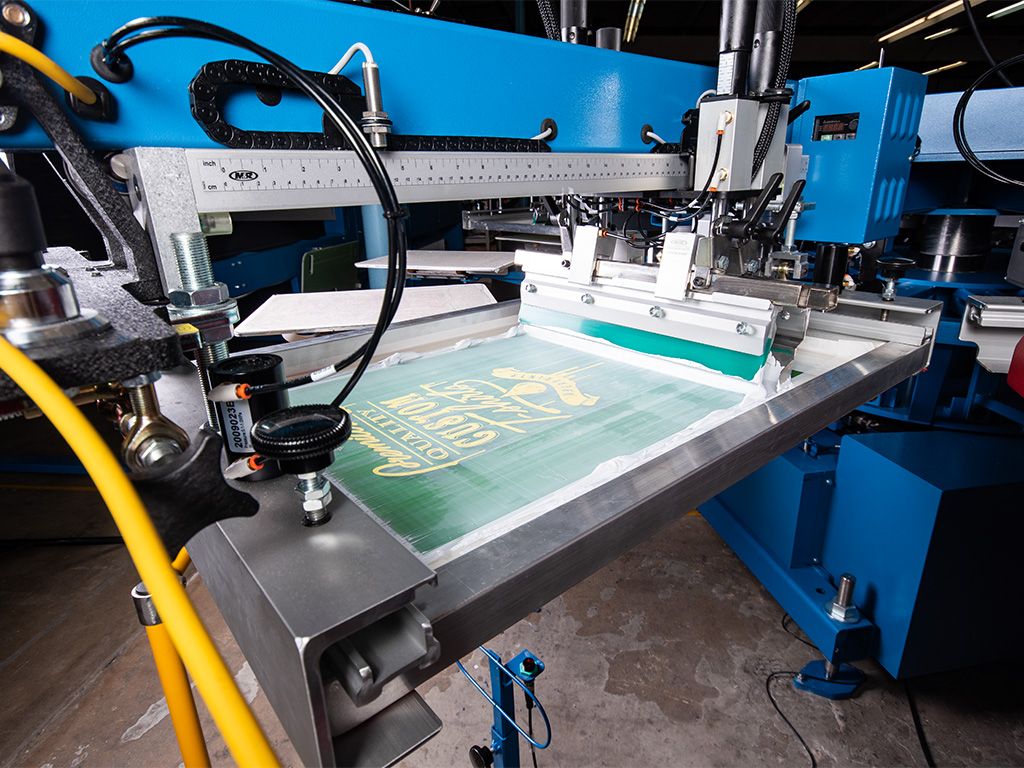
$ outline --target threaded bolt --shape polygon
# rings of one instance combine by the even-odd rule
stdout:
[[[852,603],[852,594],[856,581],[855,577],[850,574],[843,574],[840,578],[835,603],[844,608],[849,607]]]
[[[204,364],[208,367],[212,366],[225,359],[229,356],[229,350],[227,342],[215,342],[202,347],[200,353]]]
[[[320,472],[297,474],[298,483],[295,490],[302,496],[309,494],[316,494],[315,498],[303,503],[304,515],[303,524],[308,527],[317,526],[327,522],[331,517],[331,512],[328,507],[331,500],[329,489],[329,480]]]
[[[199,379],[203,396],[203,400],[209,426],[219,433],[219,421],[215,404],[209,400],[209,394],[211,390],[208,368],[213,365],[228,357],[228,347],[226,342],[217,342],[201,347],[198,352],[196,358]]]
[[[183,290],[195,290],[212,286],[215,282],[206,237],[201,233],[172,233],[171,238]]]
[[[146,417],[154,417],[159,416],[160,412],[155,387],[151,384],[147,384],[142,386],[128,388],[127,391],[129,401],[136,419]]]

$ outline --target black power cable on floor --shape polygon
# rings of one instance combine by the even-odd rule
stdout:
[[[794,621],[788,613],[784,613],[781,620],[781,626],[784,631],[796,640],[813,649],[817,650],[817,647],[810,641],[802,637],[790,628],[789,622]]]
[[[817,768],[816,760],[814,755],[808,744],[798,730],[783,712],[776,700],[771,689],[771,685],[774,679],[781,677],[794,677],[797,673],[793,671],[783,671],[772,672],[765,678],[765,689],[769,700],[779,716],[786,724],[798,740],[805,751],[810,761],[811,768]]]
[[[926,763],[929,768],[936,768],[936,764],[929,746],[915,698],[908,680],[904,680],[904,687],[918,741]]]

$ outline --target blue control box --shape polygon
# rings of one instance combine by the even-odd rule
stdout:
[[[806,78],[798,83],[795,103],[810,100],[810,108],[793,123],[789,141],[801,145],[809,160],[804,199],[815,206],[799,215],[796,238],[816,241],[858,244],[897,235],[918,135],[927,79],[920,74],[891,67]]]

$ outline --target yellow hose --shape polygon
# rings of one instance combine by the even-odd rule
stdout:
[[[164,693],[185,768],[209,768],[210,760],[187,673],[163,623],[145,627],[157,671]]]
[[[243,766],[277,766],[278,762],[266,738],[191,603],[180,581],[180,575],[172,568],[163,544],[136,491],[115,457],[90,423],[47,374],[0,335],[0,367],[32,400],[63,436],[87,471],[108,507],[142,580],[150,594],[175,648],[182,658],[236,762]]]
[[[189,554],[185,548],[183,547],[179,552],[177,556],[171,563],[172,568],[179,574],[183,574],[187,569],[191,563],[191,559]]]
[[[37,49],[17,38],[5,32],[0,32],[0,50],[22,61],[53,81],[65,90],[87,105],[93,105],[97,100],[97,95],[87,86],[69,73],[54,61]]]

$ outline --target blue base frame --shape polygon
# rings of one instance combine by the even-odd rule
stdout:
[[[1015,640],[1024,630],[1024,616],[1005,611],[1002,594],[992,586],[1016,579],[1017,544],[1024,536],[1024,518],[1018,513],[1024,493],[1024,438],[959,433],[936,430],[837,436],[829,431],[818,442],[825,447],[839,442],[838,453],[826,450],[813,457],[795,448],[700,507],[700,511],[833,665],[873,657],[894,677],[901,678],[1017,656]],[[858,578],[853,598],[861,612],[861,620],[847,625],[830,619],[824,606],[835,593],[834,575],[846,572]]]

